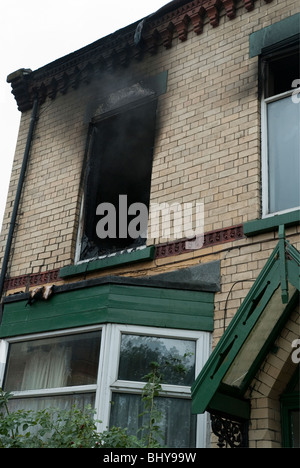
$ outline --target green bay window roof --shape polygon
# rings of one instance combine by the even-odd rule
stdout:
[[[214,293],[219,290],[220,274],[220,263],[217,261],[193,267],[180,269],[174,272],[139,278],[116,276],[109,276],[57,286],[53,286],[53,294],[46,301],[42,298],[32,298],[30,293],[18,294],[7,297],[4,302],[3,314],[0,329],[0,339],[10,337],[27,334],[45,332],[69,328],[108,323],[114,323],[204,331],[213,331]]]
[[[192,409],[194,413],[213,412],[221,412],[226,415],[246,419],[250,416],[250,402],[244,398],[245,393],[264,359],[298,301],[299,297],[299,281],[300,253],[284,238],[284,229],[281,225],[279,232],[279,241],[269,259],[216,347],[192,387]]]

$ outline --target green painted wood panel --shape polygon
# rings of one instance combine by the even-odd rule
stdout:
[[[269,26],[261,29],[251,34],[249,38],[249,46],[250,58],[254,57],[261,54],[263,48],[271,46],[277,43],[288,39],[294,36],[299,35],[300,31],[300,13],[297,13]]]
[[[287,227],[299,225],[300,217],[300,210],[297,210],[279,215],[275,215],[267,218],[253,220],[248,222],[244,223],[243,227],[243,231],[246,237],[254,236],[260,234],[273,231],[278,230],[279,226],[283,225]]]
[[[0,337],[15,336],[30,333],[58,330],[69,328],[110,322],[115,323],[197,330],[212,331],[213,327],[214,294],[202,292],[128,285],[107,284],[81,289],[61,292],[53,295],[48,301],[38,301],[28,306],[26,300],[5,303],[3,317],[0,329]]]

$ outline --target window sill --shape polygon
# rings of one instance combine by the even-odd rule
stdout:
[[[126,264],[136,263],[142,261],[153,260],[155,252],[155,246],[151,246],[143,249],[118,254],[100,259],[93,260],[79,264],[75,265],[71,265],[61,268],[59,274],[60,278],[65,278],[82,274],[93,272],[107,268],[119,266]]]
[[[243,231],[245,236],[248,237],[272,231],[277,230],[280,225],[284,225],[287,227],[291,226],[298,225],[300,220],[300,210],[296,210],[291,212],[279,215],[275,215],[271,217],[261,219],[257,219],[252,221],[246,222],[243,226]]]

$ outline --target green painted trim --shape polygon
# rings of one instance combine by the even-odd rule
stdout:
[[[238,354],[260,316],[276,290],[281,285],[282,275],[282,268],[280,264],[280,253],[283,254],[280,245],[282,238],[275,248],[251,289],[232,320],[226,331],[195,381],[192,387],[192,409],[193,413],[202,413],[209,408],[215,395],[221,391],[222,384],[222,380]],[[230,387],[233,397],[241,399],[262,361],[271,343],[279,329],[284,324],[293,305],[299,295],[297,292],[286,307],[278,321],[274,325],[268,336],[258,355],[254,360],[244,381],[240,389],[234,387],[227,386],[227,394]],[[290,252],[291,259],[287,260],[286,274],[289,280],[292,284],[296,283],[299,278],[300,253],[292,246],[286,242],[286,248],[283,253]],[[293,263],[294,268],[290,267]]]
[[[279,228],[278,232],[279,244],[279,250],[280,272],[281,280],[282,298],[282,302],[284,303],[288,303],[289,298],[288,293],[287,270],[286,260],[285,249],[285,236],[284,225],[280,225]]]
[[[41,332],[60,330],[75,327],[108,323],[115,323],[182,329],[209,331],[213,331],[214,293],[141,286],[110,284],[106,284],[56,293],[47,301],[34,301],[31,306],[27,305],[27,299],[5,302],[0,332],[1,338]]]
[[[231,415],[241,419],[250,419],[250,403],[248,400],[244,400],[236,397],[219,392],[216,392],[209,404],[209,410]]]
[[[244,235],[248,237],[267,232],[278,230],[279,226],[283,225],[286,227],[294,226],[295,225],[299,225],[300,219],[300,210],[297,210],[279,215],[275,215],[271,217],[260,219],[255,220],[244,223],[243,228]]]
[[[134,263],[153,260],[155,253],[155,246],[151,246],[143,249],[118,254],[111,256],[106,257],[101,259],[93,260],[75,265],[71,265],[61,268],[59,275],[61,278],[65,278],[77,275],[84,274],[108,268]]]
[[[268,47],[288,39],[294,36],[299,35],[300,31],[300,13],[296,13],[298,14],[293,15],[267,27],[261,29],[251,34],[249,38],[249,48],[250,58],[254,57],[261,54],[263,48]]]

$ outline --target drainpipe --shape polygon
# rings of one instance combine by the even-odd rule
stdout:
[[[5,251],[3,259],[1,274],[0,279],[0,303],[2,297],[9,258],[15,226],[21,195],[28,163],[31,145],[34,128],[37,117],[38,105],[38,98],[35,98],[32,111],[29,129],[27,139],[19,180],[11,219],[9,231],[7,239]]]

